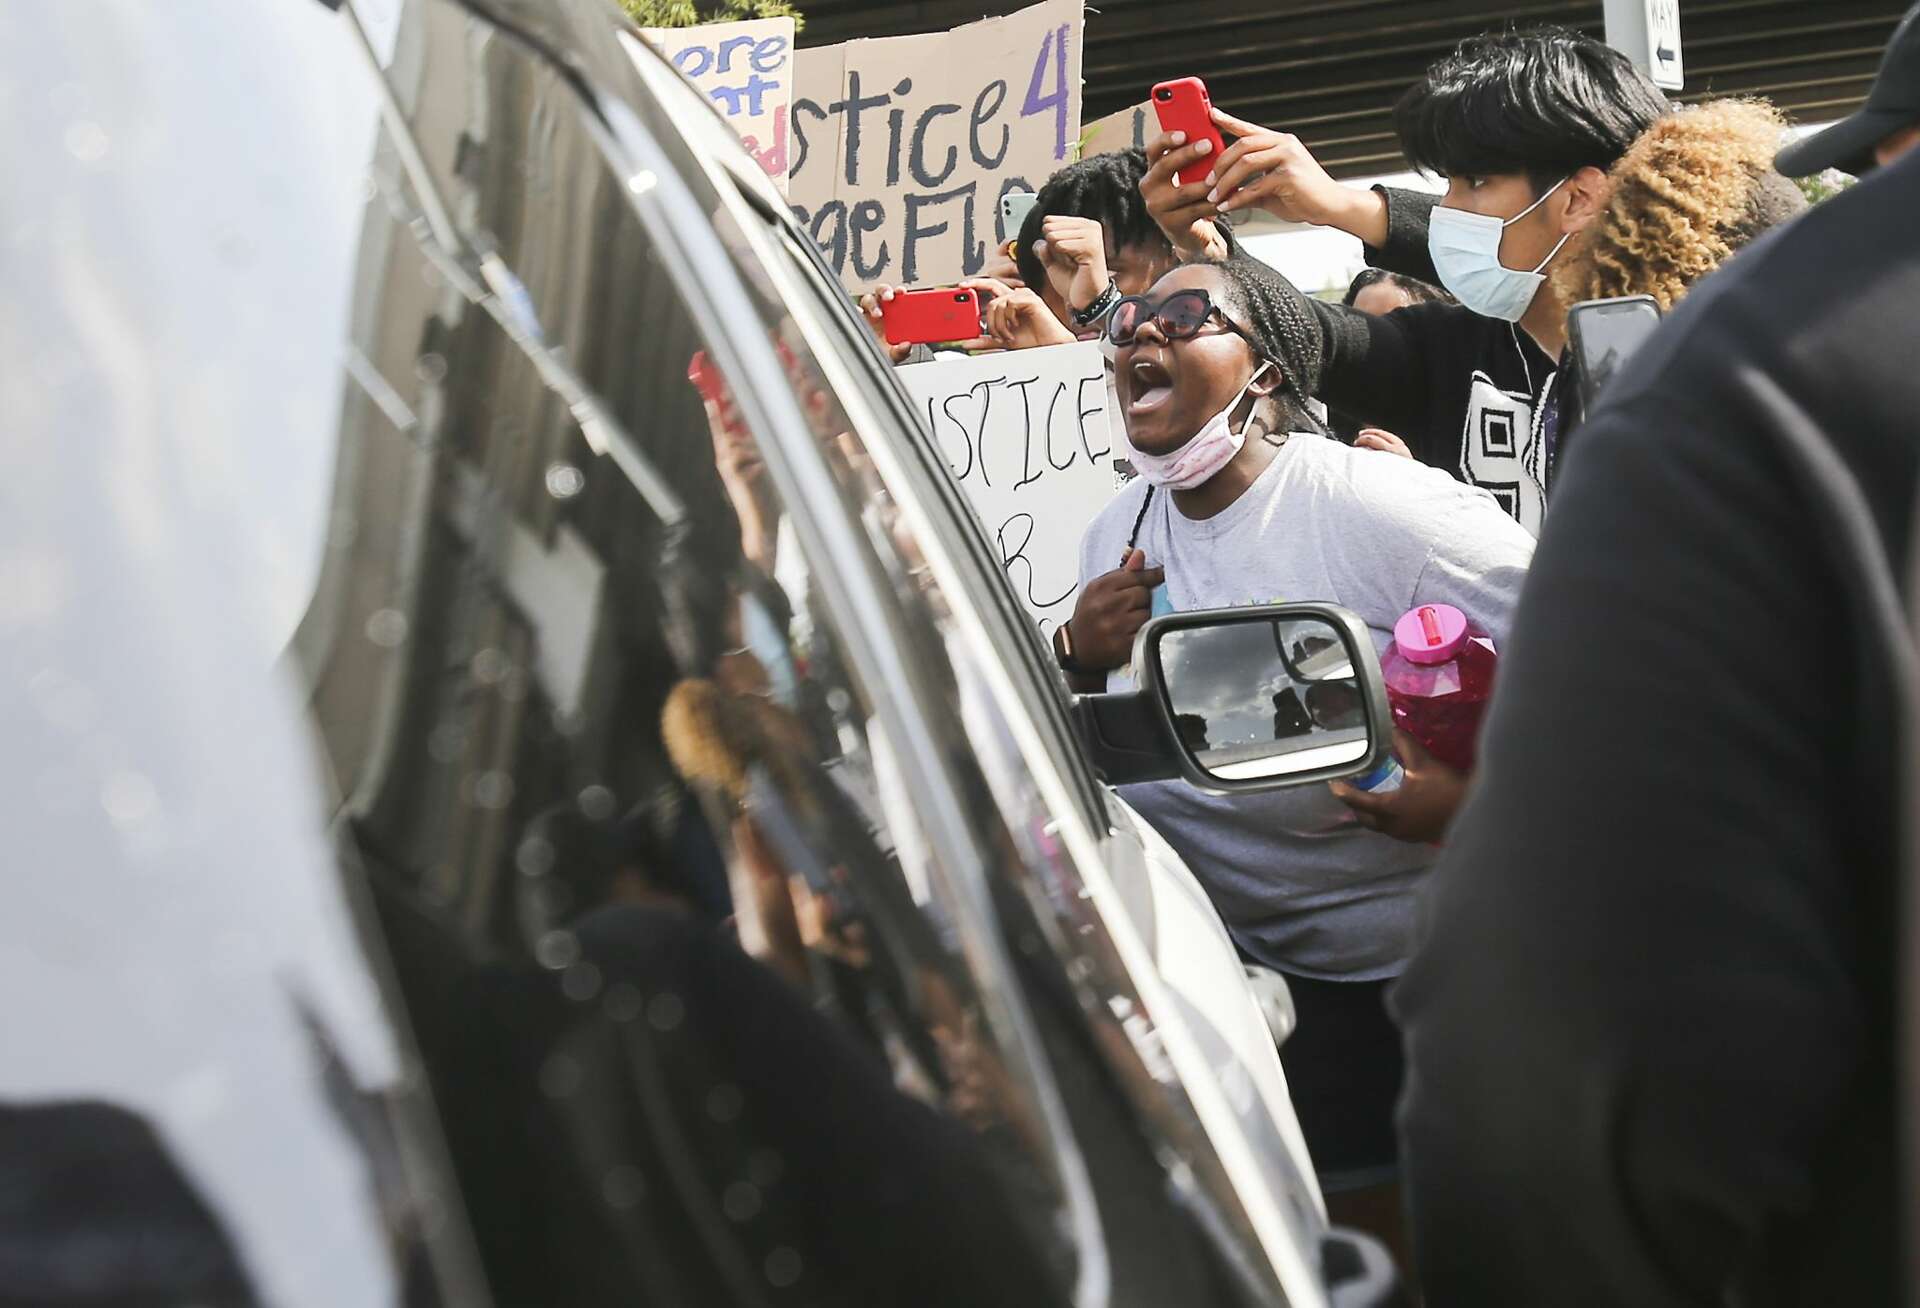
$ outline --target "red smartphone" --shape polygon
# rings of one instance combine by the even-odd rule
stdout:
[[[891,300],[882,301],[882,319],[888,344],[927,344],[972,340],[982,335],[980,300],[975,290],[960,288],[896,291]]]
[[[1163,132],[1186,132],[1188,146],[1206,138],[1213,143],[1212,153],[1197,166],[1198,170],[1175,175],[1175,184],[1181,186],[1203,181],[1213,161],[1226,149],[1223,137],[1211,118],[1211,103],[1204,83],[1198,78],[1188,77],[1158,84],[1152,89],[1151,98]]]
[[[732,434],[742,434],[744,429],[726,383],[703,350],[696,350],[689,363],[688,378],[714,413],[722,429]]]

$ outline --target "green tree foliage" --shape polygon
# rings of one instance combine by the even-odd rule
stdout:
[[[709,23],[788,17],[794,20],[796,31],[803,25],[803,17],[788,0],[620,0],[623,9],[640,27],[677,28]]]
[[[1810,204],[1818,204],[1839,194],[1854,184],[1854,178],[1837,170],[1828,170],[1821,173],[1797,179],[1797,184],[1806,196]]]

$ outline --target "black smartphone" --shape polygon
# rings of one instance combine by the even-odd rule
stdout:
[[[1569,339],[1574,359],[1579,390],[1578,397],[1582,414],[1591,412],[1599,394],[1627,360],[1652,336],[1662,321],[1657,301],[1645,295],[1586,301],[1575,305],[1569,312]]]

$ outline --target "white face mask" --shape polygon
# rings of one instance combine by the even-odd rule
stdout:
[[[1136,448],[1128,436],[1126,442],[1129,460],[1141,477],[1154,486],[1170,490],[1190,490],[1208,481],[1232,460],[1245,444],[1245,424],[1237,431],[1232,428],[1231,416],[1250,387],[1272,364],[1263,361],[1224,409],[1203,425],[1195,436],[1173,451],[1160,455],[1146,453]]]
[[[1525,313],[1545,278],[1543,272],[1573,235],[1566,234],[1534,271],[1509,270],[1500,262],[1499,253],[1503,230],[1531,214],[1569,179],[1563,178],[1520,213],[1506,221],[1441,205],[1432,211],[1429,238],[1430,254],[1443,286],[1468,308],[1487,317],[1516,323]]]

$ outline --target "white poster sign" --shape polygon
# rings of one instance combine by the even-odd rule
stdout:
[[[1012,588],[1047,635],[1072,614],[1077,593],[1079,548],[1084,530],[1121,484],[1126,466],[1117,415],[1110,413],[1106,366],[1097,344],[1081,343],[949,359],[897,369],[898,376],[925,416],[928,428],[993,541]]]
[[[799,52],[792,115],[792,167],[787,192],[798,216],[847,287],[944,284],[981,271],[992,249],[1009,235],[999,229],[999,200],[1008,191],[1034,191],[1071,158],[1080,127],[1082,0],[1046,0],[1004,17],[983,20],[945,32],[855,41]]]
[[[643,35],[716,104],[750,153],[784,193],[789,169],[789,116],[794,84],[794,21],[790,18],[771,18],[663,29],[643,29]]]

